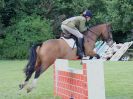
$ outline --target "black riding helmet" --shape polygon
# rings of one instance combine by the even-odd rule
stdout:
[[[92,12],[90,10],[86,10],[83,12],[83,16],[86,17],[87,17],[87,16],[92,18]]]

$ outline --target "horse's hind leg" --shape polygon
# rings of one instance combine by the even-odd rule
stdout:
[[[34,72],[35,71],[31,71],[26,77],[25,81],[21,84],[19,86],[20,90],[24,88],[28,83],[29,80]]]
[[[34,72],[35,72],[35,67],[38,66],[39,66],[40,62],[38,58],[37,57],[36,63],[34,67],[34,68],[25,70],[26,76],[26,77],[25,81],[21,84],[19,86],[20,90],[24,88],[28,83],[29,80]],[[30,65],[32,64],[27,64]]]
[[[50,65],[46,64],[42,64],[37,67],[39,68],[36,68],[35,73],[34,79],[33,80],[31,86],[30,85],[27,89],[27,93],[32,91],[32,89],[34,89],[36,87],[38,78],[39,78],[42,73],[47,70]]]
[[[39,77],[42,72],[42,66],[41,65],[36,69],[34,79],[32,82],[31,86],[27,87],[27,93],[29,93],[32,89],[36,87],[37,81]]]

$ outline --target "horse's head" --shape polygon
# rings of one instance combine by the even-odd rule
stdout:
[[[103,41],[106,41],[109,46],[112,46],[113,42],[112,32],[111,34],[110,29],[111,29],[110,25],[106,24],[102,24],[100,25],[94,26],[90,28],[89,29],[89,30],[84,33],[85,43],[84,42],[85,49],[85,53],[86,55],[94,57],[94,56],[98,58],[99,58],[99,55],[94,51],[92,50],[95,48],[95,44],[97,40],[97,39],[101,37]]]
[[[111,25],[109,24],[102,24],[92,27],[87,31],[85,32],[87,33],[84,33],[86,38],[87,38],[89,42],[94,41],[92,42],[96,42],[97,38],[100,38],[98,37],[102,38],[103,41],[108,42],[106,43],[110,46],[112,46],[113,42],[113,39],[111,31]]]
[[[111,31],[111,25],[109,24],[103,24],[101,28],[103,28],[102,32],[101,33],[103,41],[107,41],[105,42],[110,46],[114,45],[113,44],[113,39]]]

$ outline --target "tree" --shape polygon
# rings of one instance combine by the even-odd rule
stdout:
[[[36,43],[38,42],[42,42],[51,38],[55,38],[54,37],[51,30],[49,21],[45,19],[43,19],[40,17],[36,15],[31,15],[33,16],[26,16],[24,17],[23,15],[23,19],[22,19],[15,24],[11,26],[6,29],[6,37],[0,45],[2,51],[1,52],[0,57],[4,58],[15,59],[17,58],[18,59],[26,58],[28,55],[28,50],[31,46],[31,45]]]

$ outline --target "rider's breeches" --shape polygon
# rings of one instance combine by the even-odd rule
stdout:
[[[62,31],[65,33],[70,33],[77,37],[78,38],[83,38],[83,34],[82,34],[77,30],[79,29],[74,29],[62,24],[61,27]]]

